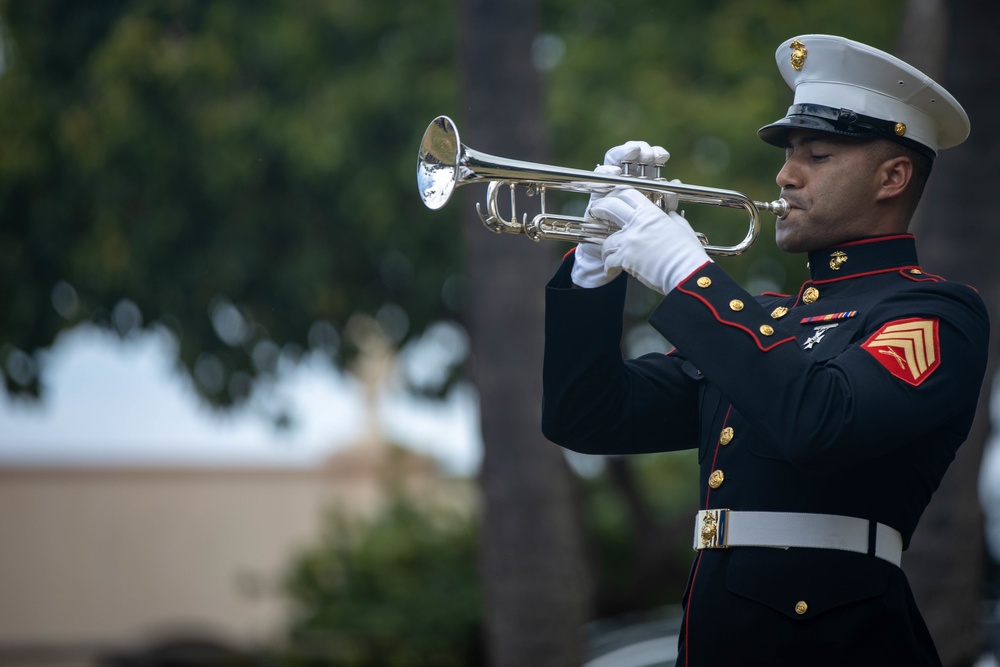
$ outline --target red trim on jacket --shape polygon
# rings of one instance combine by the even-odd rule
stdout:
[[[718,312],[710,302],[699,294],[683,287],[683,285],[679,285],[676,289],[702,302],[710,311],[718,322],[725,325],[742,330],[750,336],[754,341],[757,347],[763,352],[767,352],[784,343],[796,341],[795,336],[790,336],[784,339],[777,340],[772,344],[768,346],[762,345],[756,333],[752,330],[740,324],[730,321],[721,318]]]

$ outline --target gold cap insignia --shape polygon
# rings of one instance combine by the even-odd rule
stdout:
[[[836,251],[831,254],[831,259],[829,265],[832,270],[839,270],[842,265],[848,260],[847,254],[842,251]]]
[[[792,50],[790,61],[794,70],[798,71],[802,69],[807,55],[807,51],[804,44],[798,40],[793,40],[789,46]]]

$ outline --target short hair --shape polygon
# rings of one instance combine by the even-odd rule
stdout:
[[[908,218],[912,218],[922,196],[933,166],[933,159],[921,152],[897,142],[882,138],[870,139],[867,145],[869,157],[877,164],[899,157],[905,157],[909,159],[913,167],[911,179],[907,187],[906,194],[908,201]]]

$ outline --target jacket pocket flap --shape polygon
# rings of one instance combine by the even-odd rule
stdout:
[[[844,551],[818,549],[738,547],[732,553],[726,576],[727,587],[733,593],[765,605],[793,619],[806,620],[840,606],[880,595],[885,592],[888,584],[888,568],[895,567],[872,556]]]

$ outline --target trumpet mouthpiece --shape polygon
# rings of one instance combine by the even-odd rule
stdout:
[[[771,202],[758,205],[758,208],[769,211],[774,214],[777,218],[783,218],[788,214],[790,207],[787,201],[782,198],[776,200]]]

